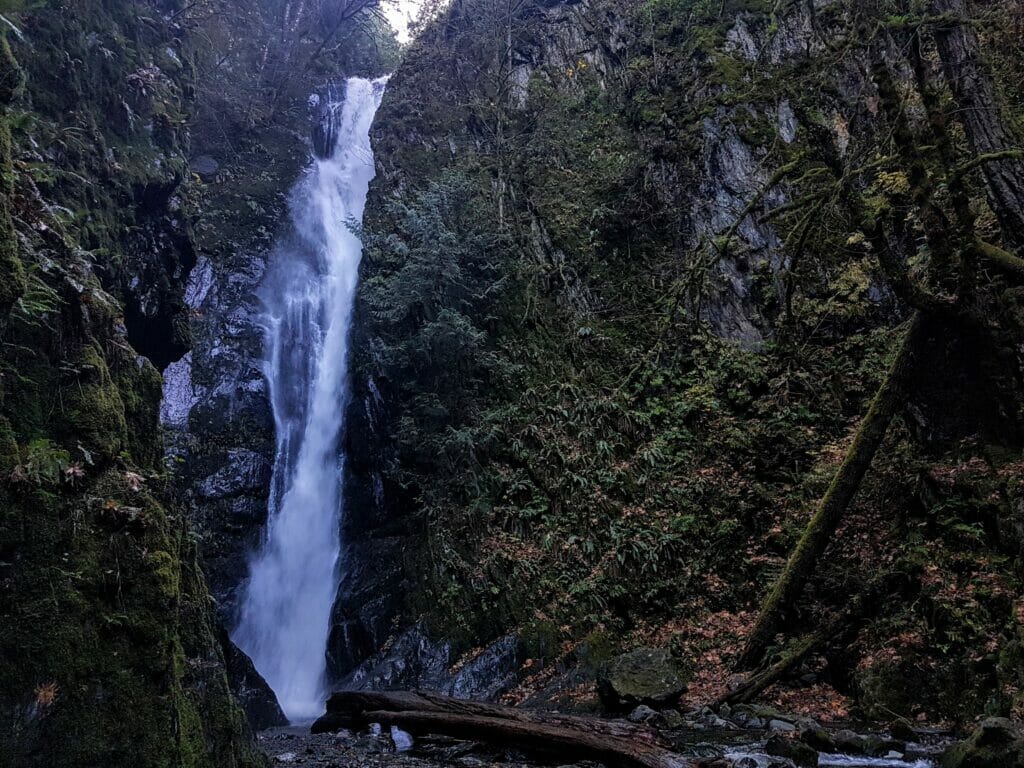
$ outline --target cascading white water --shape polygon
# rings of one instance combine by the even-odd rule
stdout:
[[[352,226],[361,220],[374,165],[368,133],[387,80],[352,78],[346,82],[343,101],[327,105],[318,156],[291,193],[291,232],[277,244],[262,290],[267,309],[265,371],[276,427],[276,455],[269,506],[268,526],[264,543],[251,562],[238,624],[231,638],[246,653],[274,691],[287,717],[295,723],[322,714],[326,682],[326,648],[331,610],[338,587],[343,457],[340,450],[347,385],[348,338],[362,246]]]

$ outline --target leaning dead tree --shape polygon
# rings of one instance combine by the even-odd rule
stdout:
[[[373,723],[400,728],[414,735],[440,735],[510,747],[563,759],[591,759],[621,768],[689,768],[689,760],[671,752],[652,729],[626,722],[540,712],[465,700],[424,692],[395,691],[390,692],[341,691],[333,694],[328,701],[326,714],[312,724],[312,733],[332,732],[344,728],[364,728]]]
[[[931,30],[941,61],[942,71],[974,158],[959,165],[947,118],[923,54],[922,23],[909,23],[904,31],[864,22],[858,39],[867,41],[871,73],[893,144],[892,168],[907,181],[887,191],[884,209],[868,211],[855,185],[863,180],[865,169],[847,173],[824,193],[841,199],[854,213],[894,292],[912,311],[906,333],[840,467],[765,602],[739,659],[739,668],[753,668],[761,662],[816,569],[879,450],[892,421],[908,403],[928,351],[955,338],[969,339],[978,352],[978,365],[986,374],[1014,343],[993,319],[1002,300],[998,283],[984,278],[996,273],[1013,286],[1022,285],[1024,261],[1011,250],[1024,241],[1024,154],[1013,144],[981,62],[977,37],[969,27],[964,0],[933,0]],[[989,205],[1001,227],[1002,245],[984,240],[979,234],[966,178],[980,169]],[[893,72],[904,51],[926,116],[923,127],[912,126]],[[930,257],[925,278],[911,276],[905,245],[921,234]],[[793,658],[785,658],[750,681],[761,690],[791,667]],[[800,645],[803,655],[826,640],[827,631]]]

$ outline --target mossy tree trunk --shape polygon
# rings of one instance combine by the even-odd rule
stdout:
[[[740,667],[751,667],[758,663],[782,626],[787,613],[797,600],[832,538],[881,444],[893,418],[905,404],[918,359],[928,337],[928,322],[922,314],[916,313],[884,380],[857,431],[855,438],[819,507],[803,533],[783,572],[763,606],[754,629],[748,638],[740,660]]]
[[[894,46],[882,29],[864,30],[873,47],[872,68],[883,112],[892,128],[892,139],[906,173],[909,190],[891,195],[887,210],[878,215],[863,216],[873,234],[870,238],[895,293],[915,310],[910,328],[844,460],[765,603],[741,655],[738,666],[749,669],[759,663],[797,600],[835,533],[891,423],[910,395],[918,360],[937,321],[954,334],[980,330],[985,338],[994,338],[985,318],[992,311],[991,298],[980,297],[976,289],[979,263],[983,262],[1012,277],[1020,277],[1024,262],[1007,251],[979,240],[964,178],[968,168],[982,171],[990,204],[1000,223],[1005,241],[1012,247],[1024,242],[1024,164],[1013,148],[1010,133],[1003,122],[993,86],[983,70],[978,40],[967,23],[966,0],[932,0],[931,11],[942,18],[933,32],[945,76],[975,159],[967,168],[956,169],[948,127],[929,84],[917,30],[907,45]],[[908,124],[904,103],[889,68],[886,51],[892,48],[912,50],[914,70],[929,119],[922,140]],[[901,220],[908,209],[916,212],[929,252],[929,280],[921,284],[911,279],[906,256],[891,251],[887,229],[904,226]],[[949,189],[952,217],[939,202],[938,187]],[[941,293],[932,293],[928,285],[935,285]]]

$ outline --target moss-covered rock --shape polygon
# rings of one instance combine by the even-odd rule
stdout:
[[[607,668],[598,678],[598,692],[605,706],[614,711],[624,711],[640,705],[655,707],[674,706],[687,687],[689,676],[667,649],[651,648],[640,648],[617,657],[608,664]]]
[[[0,103],[5,105],[11,102],[23,93],[25,84],[25,75],[11,49],[8,39],[9,30],[5,29],[0,32]]]
[[[12,140],[5,109],[0,106],[0,272],[3,276],[0,286],[0,324],[2,324],[13,305],[27,290],[27,282],[24,267],[18,252],[18,243],[11,212],[12,195],[14,188],[14,172],[12,164]],[[14,62],[5,37],[0,34],[0,64],[8,60]],[[0,79],[4,76],[0,70]]]
[[[95,344],[88,344],[77,358],[69,362],[73,377],[68,383],[65,410],[68,433],[81,441],[84,447],[104,462],[111,460],[122,451],[127,434],[125,410],[120,391],[114,383],[105,359]]]
[[[943,768],[1024,768],[1024,735],[1010,720],[1003,718],[989,718],[984,720],[968,739],[955,746],[945,753],[940,761]]]
[[[819,762],[818,752],[808,744],[785,737],[779,734],[770,736],[765,747],[765,752],[769,755],[786,758],[792,761],[795,765],[816,768]]]

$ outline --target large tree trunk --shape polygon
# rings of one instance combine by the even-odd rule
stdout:
[[[497,705],[457,699],[431,693],[400,691],[387,692],[341,691],[333,694],[327,703],[327,713],[313,724],[311,732],[318,733],[348,728],[361,728],[375,722],[384,725],[394,725],[415,735],[436,734],[503,745],[566,759],[591,759],[626,768],[687,768],[691,764],[684,758],[671,752],[651,729],[624,722],[537,712]]]
[[[945,75],[957,106],[957,113],[973,151],[976,156],[995,155],[1020,147],[1005,127],[991,81],[984,69],[978,39],[969,23],[966,0],[932,0],[932,13],[948,18],[935,28],[934,34]],[[1006,242],[1015,248],[1024,247],[1024,162],[1019,158],[1006,157],[984,163],[981,167],[986,183],[990,206],[998,219]]]
[[[927,323],[923,315],[915,313],[908,331],[886,376],[858,430],[856,436],[820,505],[790,557],[783,572],[763,606],[756,625],[748,638],[739,662],[741,668],[752,668],[762,660],[764,653],[781,627],[785,616],[800,596],[806,583],[831,540],[885,436],[892,419],[905,403],[909,384],[916,369],[916,360],[927,336]]]

